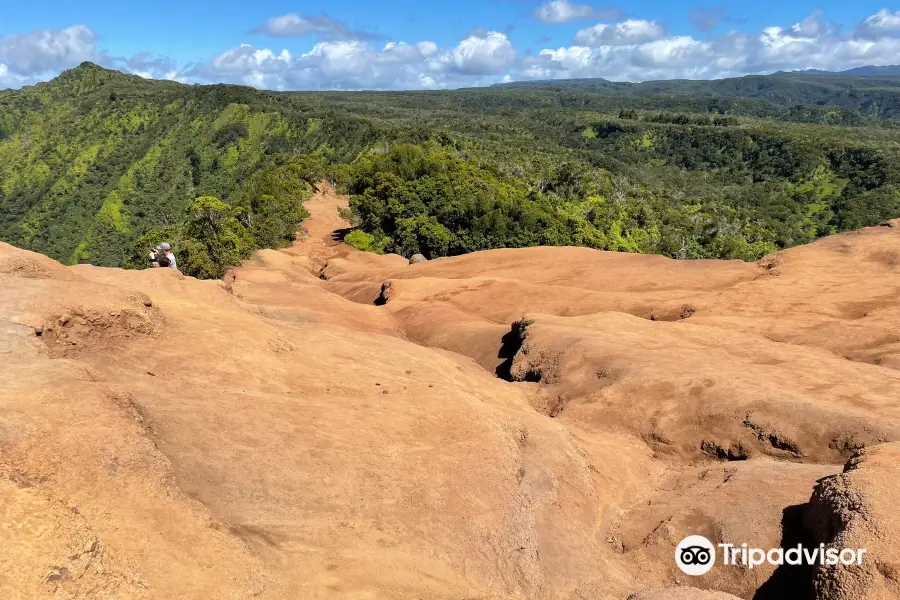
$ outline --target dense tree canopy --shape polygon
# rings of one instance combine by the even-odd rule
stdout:
[[[0,239],[67,261],[142,268],[149,247],[170,240],[186,273],[215,278],[256,249],[290,243],[315,181],[327,178],[351,195],[351,216],[358,227],[345,240],[363,250],[435,257],[490,248],[572,244],[612,250],[660,253],[679,258],[716,257],[752,260],[774,250],[900,215],[897,110],[900,79],[847,77],[829,80],[781,75],[710,82],[658,82],[636,85],[597,81],[553,82],[520,87],[431,92],[275,93],[234,86],[191,86],[142,79],[86,64],[43,85],[0,93]]]

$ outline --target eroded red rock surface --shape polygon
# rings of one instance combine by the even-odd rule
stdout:
[[[287,249],[261,251],[222,282],[198,281],[165,269],[138,271],[59,265],[48,258],[0,244],[0,587],[2,598],[628,598],[691,598],[687,585],[752,599],[756,593],[789,594],[772,571],[719,570],[693,579],[675,570],[674,547],[686,534],[776,547],[804,512],[818,480],[835,474],[862,447],[876,479],[900,488],[897,462],[879,458],[879,444],[900,438],[900,222],[828,238],[751,264],[732,261],[682,261],[573,248],[497,250],[411,265],[403,257],[362,254],[340,242],[342,197],[325,188],[308,205],[307,233]],[[883,516],[876,531],[852,524],[853,539],[871,540],[883,557],[894,556],[900,544],[896,521]],[[820,574],[804,584],[833,598],[887,597],[846,595],[857,583],[827,587]],[[864,461],[858,474],[847,473],[830,498],[856,485],[870,486]],[[876,588],[890,589],[895,558],[883,559]],[[884,495],[867,495],[876,512],[889,505]]]

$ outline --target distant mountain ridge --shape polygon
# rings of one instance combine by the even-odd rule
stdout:
[[[873,67],[868,65],[843,72],[828,72],[813,70],[775,73],[768,75],[749,75],[732,78],[708,80],[677,79],[649,81],[636,83],[611,81],[601,78],[525,81],[496,84],[495,88],[512,88],[574,93],[615,94],[630,97],[655,97],[677,95],[698,98],[715,98],[760,100],[772,105],[789,108],[800,105],[826,106],[855,111],[867,117],[882,120],[900,118],[900,66]]]
[[[900,76],[900,65],[892,65],[888,66],[865,66],[852,69],[843,72],[843,74],[861,76]]]
[[[779,76],[817,75],[822,76],[882,77],[900,77],[900,65],[894,65],[880,66],[868,65],[842,71],[831,71],[816,69],[810,69],[794,71],[778,71],[769,75],[747,75],[739,77],[705,80],[675,79],[649,80],[638,82],[622,82],[601,78],[551,79],[516,81],[491,85],[496,88],[509,87],[525,87],[574,82],[584,83],[589,82],[598,85],[607,84],[611,92],[636,86],[682,81],[706,82],[736,80],[748,78]]]
[[[868,65],[841,71],[830,71],[818,69],[809,69],[797,71],[779,71],[774,74],[778,75],[840,75],[860,77],[900,77],[900,65],[893,65],[881,66]]]

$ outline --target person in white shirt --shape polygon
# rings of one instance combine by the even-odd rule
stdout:
[[[160,267],[167,267],[177,269],[176,259],[169,243],[164,242],[157,247],[155,252],[151,254],[151,258],[155,261],[155,266]]]

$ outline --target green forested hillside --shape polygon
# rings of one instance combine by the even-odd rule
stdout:
[[[311,192],[306,165],[279,155],[276,148],[288,137],[300,135],[279,111],[246,102],[256,94],[240,88],[194,88],[166,82],[153,82],[88,65],[64,74],[52,82],[23,90],[0,93],[0,238],[66,262],[87,262],[110,266],[144,266],[145,252],[163,237],[174,236],[187,270],[206,276],[218,275],[227,261],[235,261],[258,245],[272,245],[290,240],[303,211],[302,202]],[[217,239],[196,239],[190,229],[201,229],[195,199],[206,197],[226,198],[228,205],[205,203],[222,211]]]
[[[778,73],[773,75],[755,75],[719,80],[672,80],[629,83],[612,82],[602,79],[588,79],[561,81],[531,81],[500,84],[496,87],[573,92],[598,92],[623,94],[634,97],[685,95],[708,98],[761,100],[773,107],[789,108],[798,105],[828,106],[848,110],[878,119],[900,119],[900,76],[896,75],[896,67],[883,68],[867,67],[858,70],[860,76],[853,75],[851,70],[845,73],[803,72]],[[776,109],[769,114],[778,114]]]
[[[746,78],[716,82],[652,82],[637,94],[625,83],[606,91],[575,82],[525,88],[492,88],[437,92],[275,93],[234,86],[191,86],[143,79],[85,64],[47,83],[17,91],[0,92],[0,239],[65,261],[140,268],[147,248],[166,239],[173,242],[185,272],[214,278],[255,249],[289,243],[314,181],[326,177],[351,194],[352,217],[359,226],[347,240],[364,249],[436,256],[504,246],[575,244],[605,249],[660,253],[682,258],[710,257],[754,259],[778,248],[805,243],[820,236],[900,216],[897,112],[881,99],[876,107],[808,96],[806,83],[781,75],[760,78],[757,87],[777,87],[778,96],[746,93]],[[874,80],[858,84],[869,95]],[[896,91],[884,83],[885,99]]]

